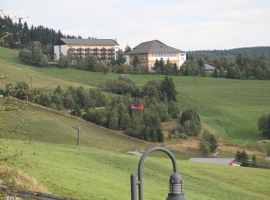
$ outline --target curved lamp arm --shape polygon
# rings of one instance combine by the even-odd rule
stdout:
[[[146,151],[142,156],[139,162],[138,169],[138,181],[136,181],[136,175],[134,174],[131,175],[131,184],[132,196],[132,200],[136,200],[136,185],[139,185],[139,200],[143,200],[143,191],[142,174],[142,167],[145,159],[151,152],[156,151],[162,151],[166,153],[171,159],[173,164],[173,170],[175,174],[177,171],[177,165],[176,160],[173,154],[167,149],[163,147],[153,147]]]

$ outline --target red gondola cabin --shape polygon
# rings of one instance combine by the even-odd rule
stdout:
[[[143,104],[140,104],[134,103],[132,104],[131,105],[131,110],[140,110],[140,111],[144,110],[144,108]]]

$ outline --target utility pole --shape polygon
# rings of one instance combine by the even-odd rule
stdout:
[[[80,126],[82,125],[78,124],[77,124],[75,128],[74,126],[73,128],[78,130],[77,141],[77,146],[79,146],[80,142],[80,131],[83,130],[87,130]]]

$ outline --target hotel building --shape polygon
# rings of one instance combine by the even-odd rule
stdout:
[[[115,40],[111,39],[81,39],[65,38],[61,38],[55,43],[54,48],[54,52],[56,55],[56,59],[58,60],[61,53],[66,56],[67,56],[69,51],[72,57],[75,57],[75,54],[82,58],[86,58],[88,55],[92,55],[96,56],[99,60],[106,62],[110,62],[113,58],[116,58],[116,53],[119,49],[119,45]]]
[[[178,67],[180,70],[180,66],[185,62],[186,58],[186,52],[177,49],[166,45],[158,40],[151,40],[153,41],[144,42],[140,44],[135,47],[130,51],[125,54],[126,56],[126,60],[127,64],[132,65],[135,54],[139,58],[141,67],[142,66],[148,66],[150,70],[152,68],[153,68],[157,58],[159,61],[162,57],[165,63],[169,59],[171,63],[175,63]]]

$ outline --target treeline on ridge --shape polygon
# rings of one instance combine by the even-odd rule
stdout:
[[[233,60],[234,59],[236,58],[239,52],[241,52],[243,55],[246,51],[250,51],[251,53],[252,58],[254,58],[259,54],[264,55],[262,54],[267,53],[269,56],[270,54],[270,46],[259,46],[257,47],[246,47],[229,49],[219,50],[218,49],[212,50],[201,50],[189,51],[187,52],[188,54],[193,56],[194,57],[203,57],[208,56],[212,58],[219,57],[226,57]]]

